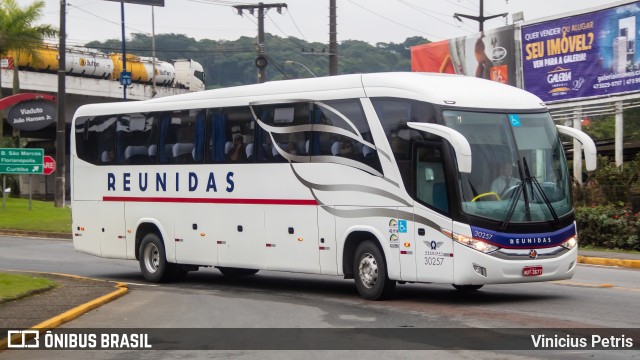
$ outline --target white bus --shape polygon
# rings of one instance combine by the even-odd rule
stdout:
[[[73,120],[71,148],[73,239],[76,250],[102,257],[138,260],[145,280],[156,282],[175,280],[200,267],[216,267],[225,275],[249,275],[264,270],[336,275],[354,279],[359,293],[368,300],[390,297],[397,282],[449,283],[462,290],[475,290],[486,284],[513,283],[568,279],[574,274],[577,256],[577,237],[571,195],[571,183],[557,128],[582,142],[588,171],[595,168],[595,145],[584,133],[554,124],[544,103],[536,96],[513,87],[479,79],[452,75],[412,73],[381,73],[282,81],[199,92],[145,101],[89,105],[79,108]]]

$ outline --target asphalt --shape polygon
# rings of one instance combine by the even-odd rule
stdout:
[[[7,329],[47,329],[54,328],[112,300],[127,293],[127,288],[125,284],[70,275],[45,273],[30,273],[20,272],[20,273],[49,278],[56,282],[58,286],[51,290],[24,298],[0,304],[0,327]],[[640,268],[640,253],[631,253],[583,250],[579,249],[578,263],[607,266],[614,266],[634,268]],[[0,235],[56,238],[61,239],[70,239],[70,234],[56,234],[9,230],[0,230]],[[6,348],[7,339],[0,338],[0,351]]]

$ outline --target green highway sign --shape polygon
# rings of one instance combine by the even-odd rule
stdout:
[[[0,174],[43,174],[44,170],[44,149],[20,148],[0,148]]]

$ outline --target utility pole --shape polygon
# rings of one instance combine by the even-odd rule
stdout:
[[[125,25],[125,15],[124,0],[121,0],[121,21],[122,43],[122,71],[120,75],[122,79],[123,73],[127,71],[126,64],[126,48]],[[124,84],[121,78],[121,82],[123,86],[123,99],[126,100],[127,98],[127,85],[125,81]]]
[[[329,48],[329,75],[333,76],[338,74],[338,60],[337,37],[337,9],[336,0],[330,0],[330,16],[329,33],[330,37]]]
[[[480,12],[479,16],[475,16],[456,13],[454,13],[454,18],[462,22],[461,17],[473,20],[479,22],[479,31],[482,32],[484,31],[484,21],[499,17],[506,17],[509,13],[505,13],[488,16],[484,17],[484,0],[480,0]]]
[[[56,136],[56,160],[57,166],[55,178],[55,192],[54,207],[63,208],[65,204],[65,194],[66,190],[65,179],[66,167],[65,163],[66,157],[66,128],[65,109],[66,89],[65,85],[66,65],[66,58],[65,54],[66,50],[66,0],[60,0],[60,20],[59,43],[59,61],[57,74],[58,78],[57,109]]]
[[[265,55],[264,46],[265,39],[264,38],[264,18],[266,11],[272,8],[276,8],[278,13],[282,14],[282,8],[287,8],[287,4],[283,3],[265,4],[261,2],[256,5],[240,5],[232,6],[238,11],[238,15],[242,16],[244,10],[246,10],[253,15],[255,10],[258,9],[258,35],[257,54],[255,64],[258,69],[258,83],[264,82],[266,75],[265,70],[268,64],[268,61]]]

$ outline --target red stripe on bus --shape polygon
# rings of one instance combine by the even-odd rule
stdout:
[[[108,196],[104,196],[103,201],[141,202],[164,203],[201,203],[224,204],[244,204],[267,205],[318,205],[317,200],[291,199],[250,199],[228,198],[185,198],[163,197],[128,197]]]

